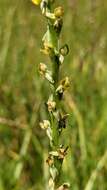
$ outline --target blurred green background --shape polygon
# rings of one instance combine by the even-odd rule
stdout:
[[[49,60],[39,52],[42,44],[41,39],[46,30],[46,21],[41,15],[39,8],[34,6],[29,0],[0,0],[0,190],[41,190],[46,189],[48,176],[47,167],[45,162],[48,152],[49,143],[44,131],[40,130],[39,125],[39,121],[47,117],[47,113],[44,104],[49,95],[49,88],[48,83],[41,78],[38,72],[38,64],[43,61],[51,67]],[[68,0],[64,1],[58,0],[55,5],[61,5],[65,8],[64,20],[64,24],[60,41],[61,46],[65,43],[69,44],[70,52],[66,58],[61,70],[61,76],[69,76],[72,82],[71,88],[66,96],[66,100],[62,108],[69,113],[68,126],[63,133],[62,138],[63,143],[69,146],[68,154],[64,162],[62,172],[62,182],[70,182],[72,190],[83,190],[85,187],[93,171],[97,166],[98,162],[107,150],[107,0]],[[107,161],[99,172],[92,189],[95,190],[107,190]],[[20,169],[21,173],[17,174]]]

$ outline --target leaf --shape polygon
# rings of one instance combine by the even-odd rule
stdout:
[[[43,39],[42,39],[44,43],[44,47],[45,46],[52,48],[57,48],[57,35],[53,27],[49,24],[47,28],[47,31],[43,37]]]

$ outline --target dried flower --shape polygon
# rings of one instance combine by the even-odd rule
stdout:
[[[57,159],[63,160],[67,153],[68,147],[64,148],[63,147],[62,145],[57,151],[53,151],[49,152],[49,155],[55,157],[59,158]]]
[[[42,129],[46,129],[50,127],[50,122],[47,120],[43,120],[43,122],[40,122],[40,126]]]
[[[59,132],[61,132],[63,128],[67,127],[66,126],[66,122],[67,118],[69,115],[69,114],[62,115],[64,114],[59,113],[58,120],[58,124]]]
[[[63,160],[67,153],[68,147],[65,148],[61,147],[58,152],[59,152],[59,159],[62,159]]]
[[[46,164],[47,162],[49,166],[52,166],[54,164],[54,160],[52,156],[50,155],[49,155],[46,161]]]
[[[47,70],[47,66],[43,63],[40,63],[39,66],[39,71],[42,76],[44,76],[52,85],[54,82],[54,80],[53,80],[51,71]]]
[[[70,81],[68,77],[65,77],[64,79],[60,81],[60,84],[56,90],[57,95],[58,94],[60,100],[62,98],[64,91],[66,91],[70,86]]]
[[[48,137],[50,140],[51,142],[52,140],[52,131],[50,126],[50,122],[47,120],[43,120],[43,122],[40,122],[40,127],[45,130],[46,130],[46,133]]]
[[[47,104],[48,106],[48,111],[51,112],[55,110],[56,106],[56,102],[52,101],[53,100],[48,100]]]

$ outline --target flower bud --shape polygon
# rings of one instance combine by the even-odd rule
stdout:
[[[32,0],[32,1],[35,5],[39,5],[41,1],[42,0]]]
[[[48,137],[50,140],[51,142],[52,140],[52,131],[50,126],[50,122],[47,120],[42,120],[44,121],[39,123],[41,124],[39,124],[42,129],[46,130],[46,133]]]
[[[49,99],[47,103],[48,109],[48,111],[51,112],[55,110],[56,106],[56,102],[50,100]]]
[[[47,67],[44,63],[40,63],[39,66],[39,70],[40,74],[45,75],[46,71],[47,71]]]
[[[60,18],[58,17],[62,17],[64,13],[64,9],[60,6],[56,8],[55,7],[54,13],[55,17]]]
[[[40,127],[43,129],[48,129],[50,126],[50,122],[47,120],[43,120],[43,122],[40,122]]]

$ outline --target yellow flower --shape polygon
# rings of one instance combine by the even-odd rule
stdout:
[[[33,3],[37,5],[39,5],[41,1],[42,0],[32,0]]]

